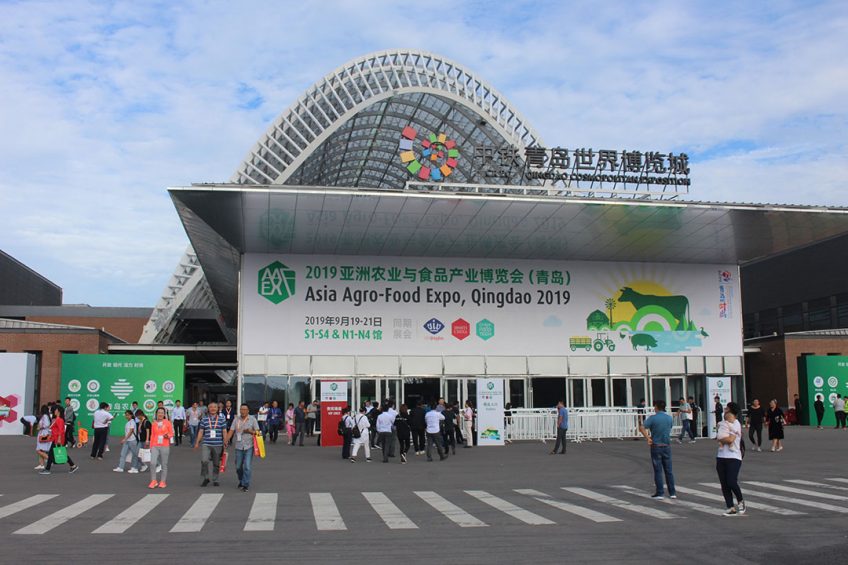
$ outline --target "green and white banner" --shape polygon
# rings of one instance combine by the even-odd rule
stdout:
[[[477,437],[479,446],[504,445],[505,437],[504,408],[504,383],[503,379],[478,378],[477,383]]]
[[[113,435],[123,435],[123,412],[131,407],[133,400],[152,419],[158,401],[163,401],[167,410],[173,409],[176,400],[183,401],[185,360],[183,356],[147,355],[108,355],[62,354],[62,379],[61,384],[62,398],[69,397],[82,427],[91,427],[92,416],[102,402],[110,403],[110,410],[121,425],[113,425],[110,430]]]
[[[242,285],[242,354],[393,355],[681,355],[742,356],[742,340],[738,269],[732,265],[667,264],[516,260],[247,254],[243,259]]]
[[[816,397],[820,396],[825,408],[822,426],[832,426],[836,424],[835,413],[832,405],[838,393],[844,397],[848,397],[848,356],[807,356],[803,358],[801,370],[799,377],[799,396],[804,407],[803,424],[813,425],[817,423],[814,406]]]

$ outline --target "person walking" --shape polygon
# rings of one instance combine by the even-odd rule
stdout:
[[[266,437],[268,432],[268,414],[270,410],[269,402],[265,402],[258,408],[256,419],[259,426],[263,441]]]
[[[379,437],[379,443],[383,446],[382,453],[382,457],[383,463],[388,463],[389,459],[390,445],[392,441],[392,437],[393,433],[392,429],[395,419],[391,413],[387,410],[381,412],[378,417],[376,423],[376,430]]]
[[[410,448],[410,439],[411,435],[410,420],[410,415],[406,404],[402,404],[398,413],[395,419],[395,427],[397,435],[399,447],[401,464],[404,464],[408,461],[406,456]]]
[[[39,471],[44,469],[48,459],[50,450],[52,446],[51,421],[49,409],[48,405],[42,405],[40,409],[40,415],[38,423],[36,450],[38,458],[38,464],[34,469]]]
[[[458,402],[454,400],[453,405],[453,411],[456,416],[456,420],[454,428],[455,431],[456,441],[458,445],[464,445],[465,441],[462,432],[462,410],[461,410]]]
[[[368,419],[370,428],[376,431],[376,425],[377,419],[382,412],[378,403],[375,401],[372,405],[370,412],[366,407],[365,415]],[[378,443],[379,435],[376,433],[370,433],[369,441],[371,449],[382,449],[382,445]]]
[[[211,401],[208,406],[208,414],[202,418],[200,425],[200,432],[193,448],[198,449],[202,442],[201,463],[202,487],[206,487],[210,481],[209,465],[212,466],[211,474],[213,486],[220,486],[218,481],[221,455],[227,446],[226,427],[226,419],[218,411],[218,404]]]
[[[187,414],[186,410],[182,405],[180,400],[175,400],[175,406],[171,414],[174,431],[174,444],[178,446],[182,445],[183,434],[186,424]]]
[[[137,438],[139,450],[144,446],[148,444],[151,433],[151,423],[144,412],[140,409],[135,412],[137,425]],[[146,472],[149,467],[148,463],[142,462],[139,456],[139,462],[141,463],[140,472]]]
[[[432,454],[432,446],[435,444],[440,460],[445,460],[448,456],[444,451],[442,443],[441,430],[441,424],[445,419],[445,415],[441,412],[435,409],[427,412],[425,417],[427,440],[426,451],[427,461],[433,461]]]
[[[823,397],[821,394],[817,394],[814,403],[814,410],[816,414],[817,422],[817,429],[823,429],[821,424],[824,416],[825,410],[823,402]]]
[[[769,439],[772,443],[771,452],[778,452],[783,450],[782,442],[784,438],[784,427],[785,421],[783,413],[781,409],[778,405],[776,399],[772,399],[769,404],[769,409],[767,413],[767,421],[769,429]]]
[[[702,434],[702,431],[698,425],[700,412],[700,409],[693,396],[689,396],[687,400],[690,406],[691,410],[691,423],[693,434],[696,437]]]
[[[92,459],[102,460],[108,436],[110,424],[114,417],[109,411],[109,404],[102,401],[99,405],[99,409],[94,412],[93,416],[94,438],[91,454]]]
[[[718,425],[723,419],[723,413],[724,413],[720,398],[717,394],[714,398],[714,413],[716,430]]]
[[[138,440],[137,422],[135,416],[131,410],[126,410],[124,414],[126,421],[124,430],[124,434],[120,442],[122,446],[119,458],[118,465],[112,471],[121,473],[125,471],[126,460],[129,455],[131,457],[129,473],[134,474],[138,473],[140,465],[138,459],[138,451],[139,447]]]
[[[422,401],[418,400],[410,415],[410,428],[412,436],[412,441],[416,456],[424,453],[425,447],[425,436],[426,430],[425,413]]]
[[[269,436],[271,443],[276,443],[278,439],[279,431],[282,424],[283,413],[281,408],[280,408],[277,400],[272,401],[270,409],[268,413],[268,422]]]
[[[567,438],[566,439],[569,422],[569,414],[563,399],[560,399],[557,404],[557,420],[556,433],[557,437],[554,449],[549,454],[555,454],[559,452],[561,454],[566,454]],[[561,444],[561,452],[559,450]]]
[[[717,432],[718,451],[716,462],[716,467],[726,505],[724,516],[734,516],[746,514],[746,507],[738,481],[738,478],[742,463],[741,440],[742,435],[741,426],[738,420],[739,408],[735,402],[728,402],[725,408],[724,420],[718,425]],[[737,502],[734,506],[734,495]]]
[[[232,400],[227,399],[225,402],[224,407],[221,413],[225,417],[226,421],[226,430],[229,431],[230,430],[235,419],[236,415]]]
[[[799,396],[796,392],[794,395],[795,420],[795,425],[802,425],[803,418],[802,417],[802,404]]]
[[[504,435],[505,443],[512,443],[511,437],[512,427],[512,408],[511,403],[507,402],[504,407]]]
[[[152,478],[147,488],[167,488],[167,483],[168,465],[171,441],[175,436],[175,434],[172,422],[167,419],[166,409],[163,407],[156,408],[155,421],[152,423],[148,446],[151,451],[150,472]],[[157,476],[158,466],[161,466],[161,474],[157,481]]]
[[[682,427],[679,435],[676,439],[678,444],[682,443],[683,436],[689,434],[689,443],[695,443],[695,440],[692,423],[692,410],[691,405],[687,402],[685,398],[681,397],[679,400],[679,405],[678,412],[680,415]]]
[[[350,458],[350,462],[356,462],[356,458],[360,447],[364,445],[366,463],[371,461],[370,455],[371,451],[369,437],[370,422],[363,407],[358,415],[354,419],[354,425],[352,428],[352,434],[353,440]]]
[[[187,412],[186,416],[187,420],[187,426],[189,434],[190,445],[193,446],[197,437],[200,421],[202,415],[199,409],[197,402],[194,402],[191,407]]]
[[[444,422],[443,431],[444,448],[446,453],[449,452],[454,455],[456,454],[456,446],[455,429],[457,422],[457,415],[452,404],[447,404],[443,413],[445,418]]]
[[[835,429],[846,428],[845,407],[845,401],[841,394],[837,394],[832,404],[835,415],[836,422]]]
[[[304,401],[300,401],[294,409],[294,435],[292,438],[291,445],[295,445],[296,442],[299,441],[298,446],[304,446],[303,442],[306,429],[306,414]]]
[[[651,498],[659,500],[664,499],[664,492],[663,477],[667,486],[670,498],[677,499],[672,466],[670,439],[670,435],[673,424],[673,419],[666,411],[666,401],[657,399],[654,403],[655,413],[644,420],[639,427],[639,431],[646,439],[650,448],[652,465],[654,470],[655,492]]]
[[[294,416],[294,404],[289,402],[287,409],[285,413],[285,422],[286,432],[288,439],[288,445],[293,445],[294,433],[295,433]]]
[[[466,400],[463,415],[464,436],[466,441],[465,448],[469,448],[473,446],[474,442],[473,426],[474,412],[473,404],[470,400]]]
[[[310,402],[306,407],[306,437],[314,437],[315,427],[317,416],[318,408],[314,402]]]
[[[70,397],[66,397],[64,403],[64,419],[66,427],[65,438],[65,444],[68,449],[72,448],[76,443],[74,432],[76,421],[76,414],[73,408]]]
[[[342,459],[350,459],[352,438],[352,428],[356,425],[349,406],[342,407],[341,418],[343,443],[342,444]]]
[[[763,424],[766,417],[766,412],[758,399],[754,399],[748,411],[748,416],[747,425],[749,429],[748,435],[752,445],[752,449],[761,452],[762,434]]]
[[[230,442],[234,445],[236,473],[239,481],[238,488],[247,494],[249,490],[252,475],[252,461],[254,453],[254,437],[261,433],[258,422],[249,412],[249,406],[245,403],[241,403],[239,413],[230,432]]]
[[[43,469],[38,472],[42,475],[50,475],[52,466],[55,462],[55,449],[65,445],[66,427],[63,417],[63,409],[58,403],[54,406],[53,415],[53,420],[49,429],[52,443],[48,453],[48,457],[46,465]],[[69,473],[75,473],[78,469],[77,464],[76,466],[68,453],[65,460],[70,465]]]

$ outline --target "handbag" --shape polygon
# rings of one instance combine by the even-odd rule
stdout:
[[[265,449],[264,440],[261,435],[254,435],[254,454],[261,458],[265,458],[266,453]]]
[[[67,451],[66,447],[62,446],[53,446],[53,458],[55,464],[65,464],[68,460]]]
[[[221,457],[219,469],[219,473],[224,473],[226,469],[226,465],[228,457],[228,453],[224,450],[221,455]]]
[[[151,460],[151,449],[143,448],[138,450],[138,457],[142,463],[149,463]]]

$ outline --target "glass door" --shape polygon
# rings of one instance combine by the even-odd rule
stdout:
[[[645,394],[645,385],[644,378],[640,377],[615,377],[611,379],[612,395],[612,406],[619,407],[635,407],[639,405],[640,400],[646,399]]]
[[[585,379],[583,378],[571,378],[568,382],[568,395],[567,406],[575,408],[587,407]]]
[[[679,407],[679,399],[684,396],[685,386],[685,377],[651,377],[651,405],[658,400],[663,400],[666,402],[667,410],[670,413]]]

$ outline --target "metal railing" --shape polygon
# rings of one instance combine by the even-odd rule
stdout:
[[[638,430],[640,422],[653,413],[652,409],[602,407],[604,408],[569,408],[569,428],[566,436],[568,440],[579,442],[592,440],[600,442],[604,439],[624,439],[642,437]],[[520,440],[556,440],[557,413],[555,409],[534,409],[512,409],[508,424],[507,439],[515,441]],[[672,436],[679,435],[682,428],[678,412],[672,412],[673,421]],[[694,422],[696,435],[700,435],[703,411],[699,411]]]

